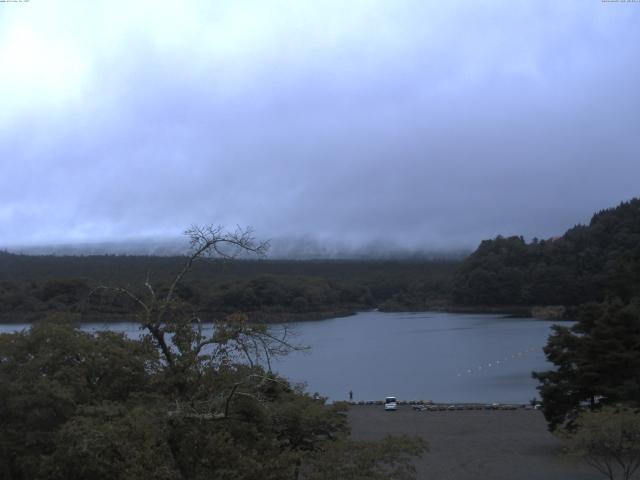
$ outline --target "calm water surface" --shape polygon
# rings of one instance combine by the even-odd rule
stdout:
[[[531,378],[531,371],[550,369],[542,350],[554,322],[483,314],[455,314],[435,312],[403,313],[362,312],[354,316],[319,321],[287,324],[296,334],[293,342],[311,347],[308,352],[296,352],[274,363],[274,369],[294,382],[306,382],[308,391],[316,392],[335,400],[346,399],[350,390],[354,392],[354,400],[380,399],[391,394],[401,399],[427,399],[446,402],[526,402],[537,394],[536,381]],[[124,332],[132,338],[140,334],[138,323],[120,323],[116,324],[83,324],[85,330],[111,329]],[[9,332],[27,327],[23,325],[1,325],[0,332]]]
[[[334,399],[346,399],[349,391],[353,391],[355,400],[379,399],[391,395],[404,399],[428,399],[447,402],[526,402],[537,395],[536,381],[531,378],[531,371],[549,369],[542,348],[546,343],[553,322],[533,319],[480,314],[418,313],[396,313],[364,312],[351,317],[295,324],[299,340],[311,346],[309,354],[295,353],[279,362],[275,369],[294,381],[306,381],[310,392],[317,391]]]

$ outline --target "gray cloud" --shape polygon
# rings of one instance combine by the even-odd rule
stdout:
[[[473,247],[479,240],[499,234],[549,237],[588,219],[592,212],[637,195],[640,175],[639,96],[640,5],[584,1],[446,2],[398,1],[360,2],[137,2],[129,8],[104,1],[92,8],[78,1],[0,5],[0,99],[5,108],[0,114],[0,245],[84,242],[174,236],[192,223],[252,224],[260,236],[349,246],[386,245],[427,250]]]

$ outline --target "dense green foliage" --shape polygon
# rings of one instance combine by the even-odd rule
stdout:
[[[322,400],[315,400],[257,365],[252,367],[234,362],[231,354],[237,346],[239,329],[232,328],[217,336],[206,353],[196,354],[197,330],[190,327],[174,334],[182,337],[182,346],[174,349],[176,356],[172,365],[166,363],[150,336],[136,342],[114,332],[85,333],[66,323],[36,323],[29,331],[0,335],[0,478],[8,480],[72,479],[235,479],[275,480],[306,478],[325,479],[324,471],[332,471],[337,456],[343,456],[358,466],[358,476],[345,475],[339,478],[382,478],[390,472],[397,472],[387,478],[414,478],[410,457],[425,450],[424,441],[404,437],[387,439],[380,443],[362,445],[349,439],[344,404],[325,405]]]
[[[597,408],[602,404],[613,404],[622,403],[640,408],[640,298],[626,305],[621,300],[615,299],[599,304],[588,304],[581,309],[578,322],[569,327],[556,325],[544,350],[549,361],[555,365],[555,370],[533,373],[541,383],[539,390],[543,400],[543,411],[551,429],[565,425],[571,430],[578,415],[587,408]]]
[[[148,276],[139,288],[127,286],[100,286],[97,291],[128,299],[144,334],[137,341],[112,332],[86,333],[65,322],[37,322],[28,331],[0,335],[0,477],[9,480],[139,479],[194,480],[204,479],[237,480],[331,479],[338,470],[342,479],[381,478],[411,479],[416,476],[410,457],[421,454],[427,446],[420,438],[390,437],[379,443],[363,444],[349,440],[344,404],[325,405],[322,398],[313,398],[272,373],[270,359],[298,348],[287,340],[286,329],[279,335],[267,326],[248,322],[248,316],[236,313],[217,322],[211,333],[205,334],[192,302],[195,297],[185,294],[183,281],[197,260],[212,254],[226,257],[225,247],[260,254],[264,244],[256,243],[248,230],[225,231],[220,227],[193,227],[186,232],[191,242],[191,251],[165,287],[153,286]],[[348,460],[343,470],[335,469],[336,454]],[[346,468],[353,462],[357,470]]]
[[[614,295],[626,302],[640,294],[640,199],[633,199],[614,208],[602,211],[594,215],[588,226],[579,225],[566,232],[562,237],[546,240],[534,240],[527,244],[522,237],[504,237],[483,241],[475,252],[463,262],[456,274],[452,294],[455,303],[465,305],[578,305],[592,301],[602,301],[609,295]]]
[[[322,318],[377,307],[384,309],[418,309],[447,303],[451,277],[457,261],[296,261],[242,260],[231,261],[209,260],[194,264],[189,277],[176,292],[195,309],[203,320],[213,320],[237,311],[247,312],[253,321],[269,321]],[[89,296],[90,291],[98,285],[140,285],[149,273],[157,291],[168,288],[173,275],[184,261],[183,257],[101,256],[69,257],[16,255],[0,252],[0,319],[11,321],[36,319],[49,312],[81,312],[85,318],[115,319],[120,320],[131,317],[133,303],[124,296],[113,297],[102,292]]]
[[[618,478],[625,480],[630,480],[640,467],[640,411],[624,408],[606,407],[598,411],[583,412],[577,420],[578,428],[574,431],[565,432],[563,436],[567,441],[570,451],[586,458],[587,462],[610,480]]]

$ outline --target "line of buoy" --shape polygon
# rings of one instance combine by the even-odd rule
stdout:
[[[531,347],[524,350],[511,354],[511,359],[517,359],[537,350],[536,347]],[[502,361],[499,359],[488,363],[485,368],[489,368],[501,365],[501,362],[506,362],[509,358],[508,354]],[[470,368],[465,373],[469,375],[473,375],[474,369]],[[478,371],[482,371],[484,367],[483,365],[480,365],[475,368]],[[460,378],[463,374],[462,372],[455,375]]]

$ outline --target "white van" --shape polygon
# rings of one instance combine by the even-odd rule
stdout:
[[[396,397],[386,397],[385,400],[385,411],[393,411],[397,410],[397,402]]]

